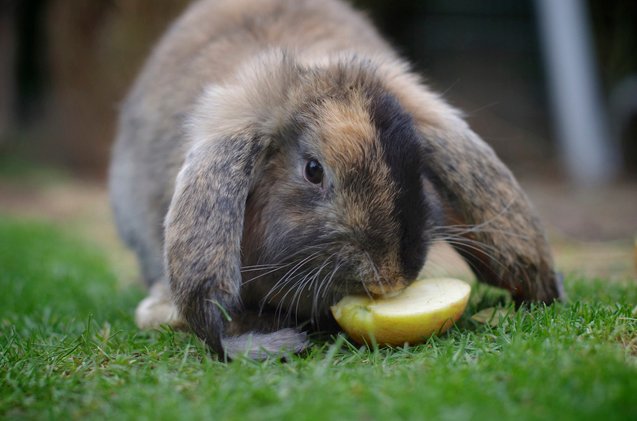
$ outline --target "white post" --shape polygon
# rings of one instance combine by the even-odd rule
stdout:
[[[585,8],[585,2],[580,0],[536,0],[543,48],[554,110],[556,127],[561,149],[561,153],[568,172],[575,182],[582,185],[595,185],[610,181],[619,172],[620,158],[617,143],[612,139],[608,126],[608,119],[602,103],[594,62],[588,18]]]

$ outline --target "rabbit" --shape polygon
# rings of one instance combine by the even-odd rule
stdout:
[[[468,126],[460,113],[424,84],[360,12],[338,0],[199,0],[190,5],[160,40],[121,107],[117,137],[113,147],[109,178],[111,201],[120,235],[136,254],[150,294],[136,309],[136,323],[143,329],[165,324],[191,330],[223,359],[243,354],[256,358],[301,351],[309,345],[307,332],[335,324],[328,308],[346,294],[381,294],[400,290],[417,278],[433,241],[448,240],[474,271],[478,280],[509,290],[514,300],[551,302],[564,296],[541,223],[512,174],[489,147]]]

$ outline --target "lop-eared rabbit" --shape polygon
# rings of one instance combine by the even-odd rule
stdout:
[[[426,259],[432,241],[446,238],[469,264],[480,281],[508,289],[516,301],[552,301],[560,296],[560,288],[542,226],[510,171],[463,120],[461,114],[431,91],[375,30],[365,17],[338,0],[200,0],[191,5],[159,41],[122,107],[110,174],[111,197],[120,234],[136,253],[151,294],[137,308],[136,321],[143,328],[167,324],[191,329],[222,357],[245,352],[253,358],[303,350],[308,344],[305,332],[333,324],[328,308],[347,293],[379,294],[400,289],[414,280]]]

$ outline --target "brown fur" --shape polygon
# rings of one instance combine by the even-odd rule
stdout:
[[[378,293],[402,287],[415,277],[412,266],[425,257],[426,244],[409,252],[406,243],[448,236],[483,281],[510,289],[516,299],[552,301],[560,294],[550,253],[537,217],[510,172],[452,109],[415,77],[362,16],[336,0],[204,0],[194,3],[169,30],[151,56],[122,108],[119,134],[114,148],[110,180],[113,204],[120,232],[138,255],[147,283],[170,282],[172,297],[156,297],[156,303],[173,302],[190,327],[216,351],[233,355],[247,347],[251,356],[261,356],[259,348],[297,351],[307,345],[305,335],[276,329],[297,325],[300,320],[329,318],[329,304],[347,292],[360,291]],[[303,159],[319,157],[325,169],[324,184],[315,186],[303,180]],[[407,158],[405,169],[387,157],[393,141]],[[141,314],[138,323],[148,327],[163,320]],[[415,184],[421,183],[415,205],[424,207],[409,213]],[[409,186],[400,184],[409,165],[415,165]],[[444,212],[443,226],[434,227],[439,206]],[[408,220],[423,233],[413,233],[405,224]],[[273,323],[263,323],[268,317],[263,312],[274,311]],[[247,314],[262,315],[260,322]]]

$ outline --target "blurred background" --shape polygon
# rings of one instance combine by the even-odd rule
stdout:
[[[384,34],[446,100],[465,111],[469,123],[512,169],[545,220],[562,266],[575,270],[581,266],[595,274],[614,272],[634,275],[634,246],[637,224],[637,2],[630,0],[486,0],[353,0],[354,4],[368,14]],[[104,181],[114,132],[118,106],[154,43],[173,18],[190,2],[183,0],[0,0],[0,211],[52,215],[78,220],[80,212],[109,216]],[[24,187],[25,167],[37,172],[44,167],[64,175],[64,183],[51,190],[47,174]]]

